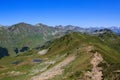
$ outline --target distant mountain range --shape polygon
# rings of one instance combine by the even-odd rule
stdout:
[[[57,38],[58,38],[70,32],[79,32],[88,34],[92,35],[102,33],[100,32],[104,31],[104,28],[102,27],[96,28],[98,27],[83,28],[76,26],[69,25],[65,26],[60,25],[58,26],[50,26],[43,24],[40,23],[36,25],[32,25],[27,23],[22,23],[24,22],[16,24],[15,24],[11,26],[4,26],[0,25],[0,58],[5,56],[12,55],[16,55],[17,53],[21,53],[29,49],[30,49],[34,48],[43,44],[47,41]],[[120,28],[118,27],[109,27],[111,28],[107,28],[115,33],[120,34]]]
[[[77,26],[67,25],[69,26],[63,26],[59,25],[54,27],[42,24],[33,25],[25,23],[20,23],[10,26],[6,27],[4,26],[0,27],[0,80],[53,80],[98,80],[96,79],[103,80],[119,80],[120,78],[120,40],[119,29],[118,27],[102,28],[81,28]]]

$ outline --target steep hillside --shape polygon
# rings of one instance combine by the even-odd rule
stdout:
[[[67,35],[61,38],[56,40],[50,47],[49,52],[46,54],[49,54],[49,56],[54,56],[54,55],[59,53],[62,54],[67,53],[67,55],[74,54],[78,55],[77,56],[77,57],[69,66],[65,67],[65,71],[63,75],[62,73],[62,77],[61,75],[54,78],[55,80],[59,79],[57,80],[63,79],[67,80],[76,79],[76,80],[80,79],[84,79],[83,76],[84,76],[86,71],[90,71],[92,70],[91,67],[92,67],[90,63],[91,60],[93,56],[96,52],[102,55],[103,60],[102,63],[99,64],[99,66],[103,68],[102,73],[103,71],[103,78],[106,80],[119,80],[120,76],[120,74],[113,72],[120,69],[120,58],[119,60],[120,55],[120,51],[118,49],[120,46],[118,45],[120,42],[119,36],[116,35],[112,33],[107,32],[109,33],[104,34],[100,34],[104,36],[104,38],[102,37],[86,35],[87,34],[74,33]],[[115,42],[111,41],[111,39],[115,40]],[[109,35],[106,35],[107,34]],[[112,36],[114,37],[111,37]]]
[[[101,34],[102,33],[104,32],[104,27],[98,28],[91,27],[89,28],[81,28],[77,26],[67,25],[68,26],[63,26],[61,25],[53,27],[54,26],[49,26],[44,24],[38,23],[40,24],[33,25],[26,23],[22,22],[22,23],[15,24],[11,26],[0,26],[0,58],[2,58],[2,57],[10,55],[11,56],[15,56],[26,51],[35,47],[40,46],[45,42],[51,40],[64,36],[66,34],[73,32],[79,32],[92,35],[96,35],[96,34],[102,37]],[[110,29],[115,32],[116,30],[116,29],[115,27],[115,31],[111,28]],[[119,32],[119,27],[118,30]],[[109,34],[108,36],[110,37]],[[115,48],[117,48],[116,46]]]
[[[44,45],[38,48],[35,48],[24,53],[25,54],[20,54],[16,57],[7,57],[0,60],[0,79],[3,80],[44,80],[48,79],[53,80],[89,80],[89,78],[94,78],[95,76],[99,76],[99,80],[102,78],[105,80],[119,80],[120,76],[119,72],[120,68],[120,52],[118,49],[120,46],[118,46],[120,39],[119,41],[119,36],[115,35],[117,34],[107,32],[106,34],[100,34],[105,37],[103,37],[96,35],[92,36],[87,34],[83,34],[74,32],[72,33],[70,33],[60,38],[58,38],[54,40],[51,42],[46,43],[46,45]],[[115,42],[112,41],[113,38]],[[95,80],[97,79],[92,79]]]
[[[0,27],[0,45],[1,49],[2,49],[0,53],[1,56],[2,54],[2,51],[4,51],[2,48],[4,48],[8,50],[7,54],[8,53],[10,55],[16,55],[18,53],[24,52],[29,49],[31,49],[40,45],[47,41],[48,41],[57,37],[60,37],[55,35],[58,33],[55,33],[55,29],[46,25],[41,24],[37,25],[34,25],[36,26],[30,24],[24,23],[20,23],[7,27]],[[0,58],[3,57],[3,56],[0,57]]]

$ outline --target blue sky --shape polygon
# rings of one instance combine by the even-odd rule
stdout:
[[[97,27],[103,26],[107,27],[114,26],[120,26],[120,0],[0,0],[0,24],[5,25],[10,25],[21,22],[24,22],[32,24],[41,23],[54,26],[55,25],[67,25],[72,24],[70,25],[75,25],[83,27],[90,27],[90,26],[94,27],[99,26]]]

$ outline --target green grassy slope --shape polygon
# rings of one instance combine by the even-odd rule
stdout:
[[[55,37],[56,36],[51,34],[55,31],[53,28],[46,25],[41,25],[43,24],[36,26],[35,26],[25,23],[20,23],[13,25],[9,27],[0,27],[0,47],[5,48],[8,50],[9,55],[16,55],[15,51],[13,51],[17,48],[20,53],[20,50],[24,47],[29,47],[29,49],[31,49],[37,46],[42,44],[47,41],[52,39],[55,38]],[[0,51],[0,56],[2,53],[2,51]]]
[[[20,56],[14,57],[6,57],[0,60],[0,76],[1,80],[29,80],[32,76],[42,73],[40,72],[35,72],[34,69],[38,70],[42,70],[45,66],[48,69],[56,65],[67,57],[73,54],[74,54],[77,56],[75,60],[68,65],[64,67],[64,71],[62,75],[59,75],[53,78],[52,80],[77,80],[81,78],[82,79],[86,71],[90,71],[92,67],[91,63],[90,65],[90,60],[91,60],[93,56],[96,51],[101,54],[104,60],[99,66],[103,67],[103,76],[105,80],[118,80],[114,78],[119,78],[120,76],[120,75],[113,72],[116,70],[120,70],[120,51],[118,50],[120,47],[118,44],[120,43],[120,39],[119,36],[110,33],[106,35],[107,34],[103,34],[104,37],[96,36],[91,36],[87,34],[83,34],[74,32],[57,39],[52,42],[51,45],[50,45],[45,48],[49,49],[47,53],[48,54],[46,54],[42,56],[36,53],[40,52],[39,51],[39,49],[35,49],[28,51],[23,54],[18,55]],[[25,74],[14,76],[10,76],[7,74],[4,73],[12,72],[10,71],[19,71],[25,73]],[[32,62],[33,59],[41,59],[44,61],[41,63],[37,63],[37,64]],[[13,62],[17,60],[23,60],[23,62],[17,65],[10,64]],[[55,64],[47,64],[46,66],[45,62],[49,62],[50,61],[55,61]],[[112,41],[114,40],[115,42]],[[34,75],[29,75],[32,74]]]
[[[119,64],[120,66],[120,51],[118,50],[120,47],[119,42],[120,44],[120,37],[114,34],[110,33],[103,34],[104,37],[92,36],[86,34],[72,33],[70,34],[65,36],[59,39],[55,40],[53,44],[50,47],[49,53],[48,51],[49,56],[54,56],[56,54],[61,53],[59,54],[67,53],[69,54],[76,53],[75,51],[77,51],[77,58],[75,61],[65,68],[65,71],[63,75],[62,76],[58,76],[54,79],[56,80],[60,80],[67,76],[68,77],[64,79],[66,80],[67,79],[69,80],[76,79],[83,77],[83,75],[86,70],[90,70],[91,66],[90,63],[90,59],[91,59],[93,55],[96,51],[102,55],[104,60],[102,64],[100,66],[104,68],[103,72],[104,76],[104,79],[109,80],[114,80],[116,75],[116,74],[115,75],[113,71],[118,70],[120,69]],[[87,53],[87,50],[89,50],[89,46],[90,46],[94,47]],[[120,75],[117,75],[118,76],[120,77]],[[117,64],[119,65],[116,65]],[[109,65],[111,66],[108,66]],[[73,73],[70,73],[71,72]],[[114,79],[111,79],[112,78]]]

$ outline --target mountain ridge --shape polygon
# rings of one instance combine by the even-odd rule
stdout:
[[[107,80],[107,79],[110,80],[119,80],[119,74],[113,72],[120,69],[120,57],[120,50],[118,50],[120,47],[120,38],[118,35],[105,32],[109,30],[105,30],[102,37],[97,35],[91,35],[83,33],[77,32],[71,32],[61,37],[55,39],[51,42],[49,42],[45,44],[39,48],[35,48],[27,51],[22,54],[18,54],[17,56],[11,57],[5,57],[1,59],[0,60],[0,79],[3,80],[11,80],[15,79],[20,80],[32,80],[30,79],[38,80],[42,78],[45,80],[47,76],[47,79],[56,80],[69,80],[73,79],[80,80],[78,79],[86,80],[86,77],[90,78],[90,77],[94,78],[95,76],[94,72],[99,72],[100,70],[101,75],[97,74],[100,78],[102,74],[103,76],[103,78]],[[92,66],[91,61],[94,65],[94,59],[96,59],[95,62],[98,61],[99,61],[98,57],[102,57],[104,59],[95,67]],[[48,50],[44,53],[46,54],[39,54],[39,53],[44,50]],[[97,68],[101,68],[94,71],[95,70],[92,70]],[[49,75],[51,72],[51,77],[49,77]],[[70,61],[68,60],[72,58],[72,60]],[[60,75],[59,73],[60,70]],[[75,55],[75,59],[74,57]]]
[[[18,53],[22,53],[20,52],[23,51],[23,52],[29,49],[31,49],[38,46],[43,44],[47,41],[57,38],[58,38],[72,32],[79,32],[84,34],[85,33],[91,35],[95,35],[95,34],[99,35],[102,31],[103,33],[105,29],[97,28],[83,28],[76,26],[69,25],[65,26],[60,25],[58,26],[52,27],[54,26],[50,26],[40,23],[36,25],[32,25],[27,23],[21,22],[22,23],[18,23],[7,27],[4,27],[6,26],[0,27],[0,37],[1,35],[0,41],[0,45],[1,49],[4,48],[8,49],[8,54],[13,55],[17,55],[17,54]],[[109,28],[108,31],[106,31],[108,34]],[[111,33],[113,32],[111,29]],[[17,51],[17,53],[16,54],[16,49]],[[3,53],[1,52],[0,52],[1,54]],[[26,50],[22,50],[23,49],[24,49]]]

